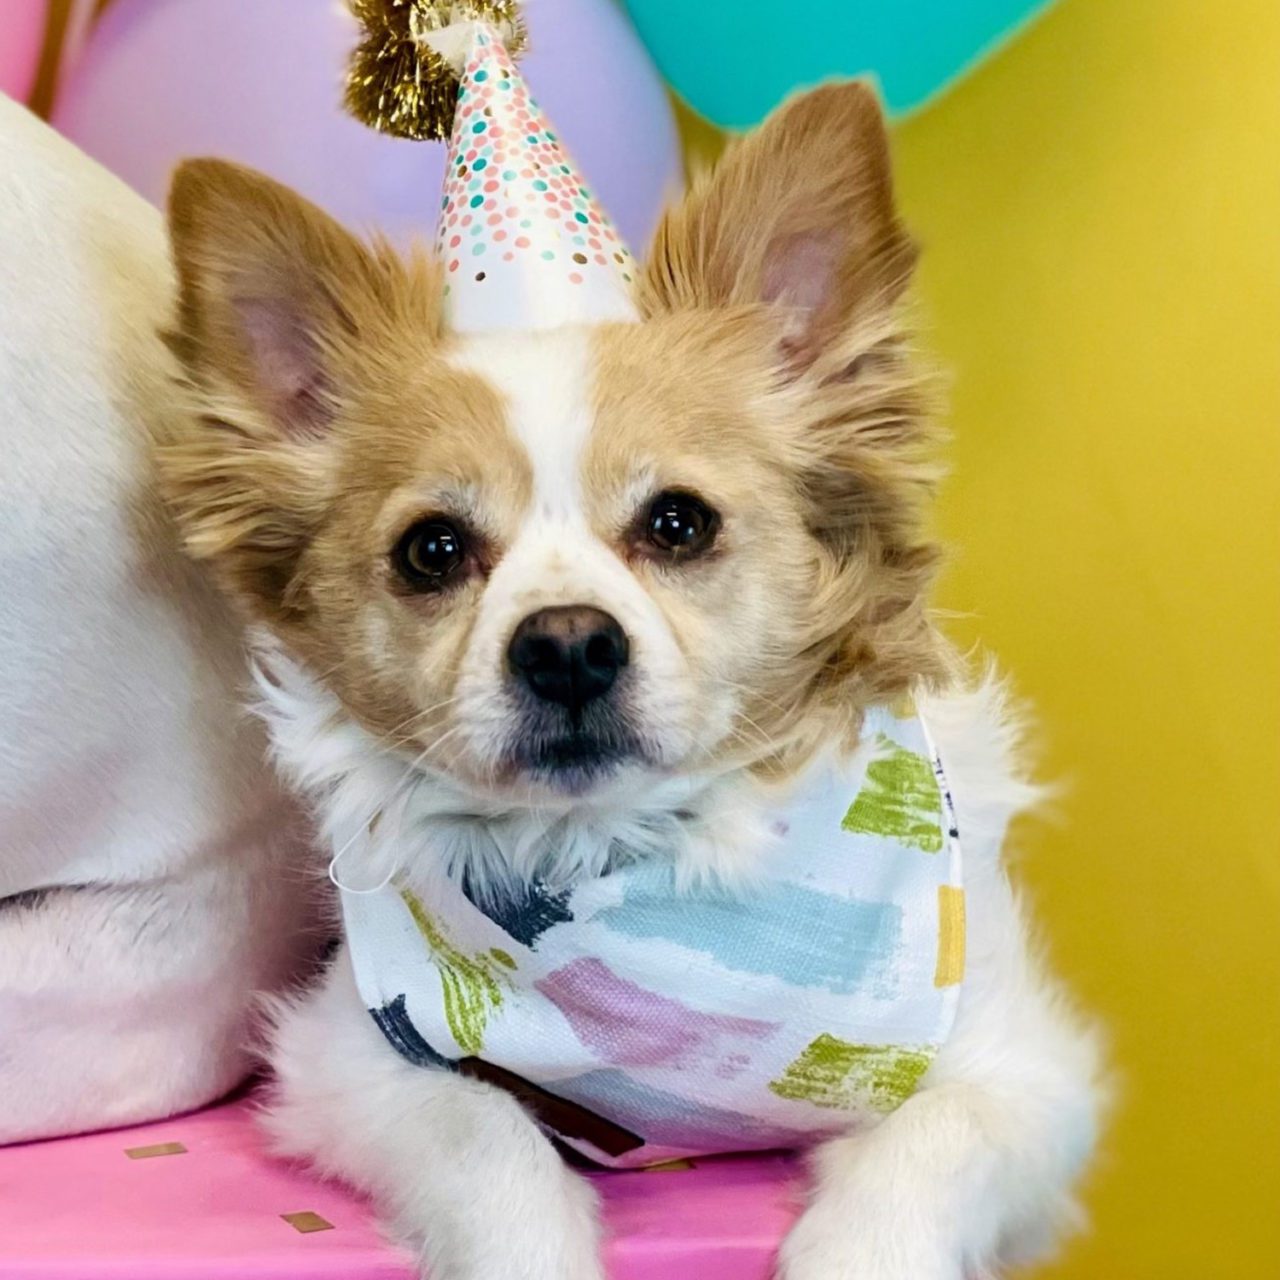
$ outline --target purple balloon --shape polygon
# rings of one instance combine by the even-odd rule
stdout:
[[[442,183],[444,145],[387,138],[350,119],[341,108],[344,68],[359,35],[353,19],[336,0],[113,0],[63,85],[52,121],[60,131],[154,202],[163,202],[172,167],[185,156],[215,155],[249,164],[290,185],[357,230],[379,229],[400,243],[433,234]],[[531,48],[521,65],[532,90],[633,249],[643,249],[663,204],[682,182],[677,132],[662,81],[627,20],[613,0],[536,0],[526,6]]]

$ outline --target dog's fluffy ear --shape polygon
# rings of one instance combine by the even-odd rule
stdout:
[[[222,582],[254,613],[279,622],[300,599],[298,560],[324,510],[334,466],[334,426],[404,332],[427,344],[438,337],[438,273],[424,258],[404,264],[385,246],[366,247],[323,212],[278,183],[247,169],[216,160],[195,160],[179,167],[171,189],[168,219],[179,289],[175,329],[168,337],[191,389],[190,422],[159,455],[162,486],[192,555],[211,561]]]
[[[193,379],[242,400],[249,411],[283,436],[300,439],[320,434],[333,418],[344,349],[377,315],[389,283],[381,260],[326,214],[285,187],[250,170],[214,159],[185,162],[176,172],[169,199],[169,226],[179,285],[177,349]]]
[[[646,270],[644,296],[649,312],[753,310],[767,318],[761,335],[788,391],[785,413],[795,472],[822,565],[804,661],[818,667],[813,682],[833,706],[855,707],[870,699],[892,697],[920,678],[941,672],[941,650],[928,618],[925,600],[938,555],[923,531],[923,512],[937,479],[929,381],[920,376],[903,329],[900,305],[917,255],[894,209],[888,145],[879,105],[867,86],[853,82],[823,87],[787,102],[758,129],[731,144],[716,170],[665,217]]]
[[[916,254],[894,211],[889,153],[880,109],[873,92],[859,82],[823,87],[789,101],[755,131],[732,143],[712,175],[667,214],[658,232],[645,276],[647,302],[652,309],[767,304],[778,307],[783,321],[781,340],[787,360],[799,370],[811,365],[833,339],[863,318],[895,304],[908,281]]]

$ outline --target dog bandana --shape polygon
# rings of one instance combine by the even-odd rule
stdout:
[[[778,837],[765,856],[763,874],[747,888],[677,891],[671,867],[652,861],[628,865],[558,893],[534,882],[519,900],[490,905],[446,877],[422,896],[391,884],[371,893],[342,893],[346,932],[358,990],[392,1047],[413,1063],[490,1081],[515,1093],[547,1131],[598,1164],[631,1168],[709,1153],[802,1146],[888,1113],[911,1094],[951,1029],[964,967],[964,910],[958,830],[941,761],[919,716],[877,708],[867,717],[863,748],[850,760],[815,765],[773,822]]]

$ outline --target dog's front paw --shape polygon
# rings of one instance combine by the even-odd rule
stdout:
[[[964,1280],[965,1271],[960,1259],[917,1220],[904,1218],[895,1226],[893,1219],[873,1214],[861,1215],[851,1211],[837,1212],[837,1206],[820,1201],[804,1213],[782,1245],[776,1280]]]
[[[486,1196],[468,1204],[453,1204],[413,1232],[422,1242],[422,1280],[606,1280],[599,1253],[599,1233],[594,1192],[585,1181],[563,1168],[554,1179],[513,1188],[510,1197]]]

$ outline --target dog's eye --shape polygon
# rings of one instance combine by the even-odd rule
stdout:
[[[658,496],[650,506],[645,529],[647,540],[654,547],[670,556],[682,558],[698,554],[709,548],[714,540],[719,527],[719,516],[712,508],[692,494],[680,492],[667,492]]]
[[[453,523],[433,517],[411,526],[396,545],[393,557],[397,570],[409,584],[420,590],[433,590],[442,587],[460,569],[466,558],[466,544],[461,532]]]

